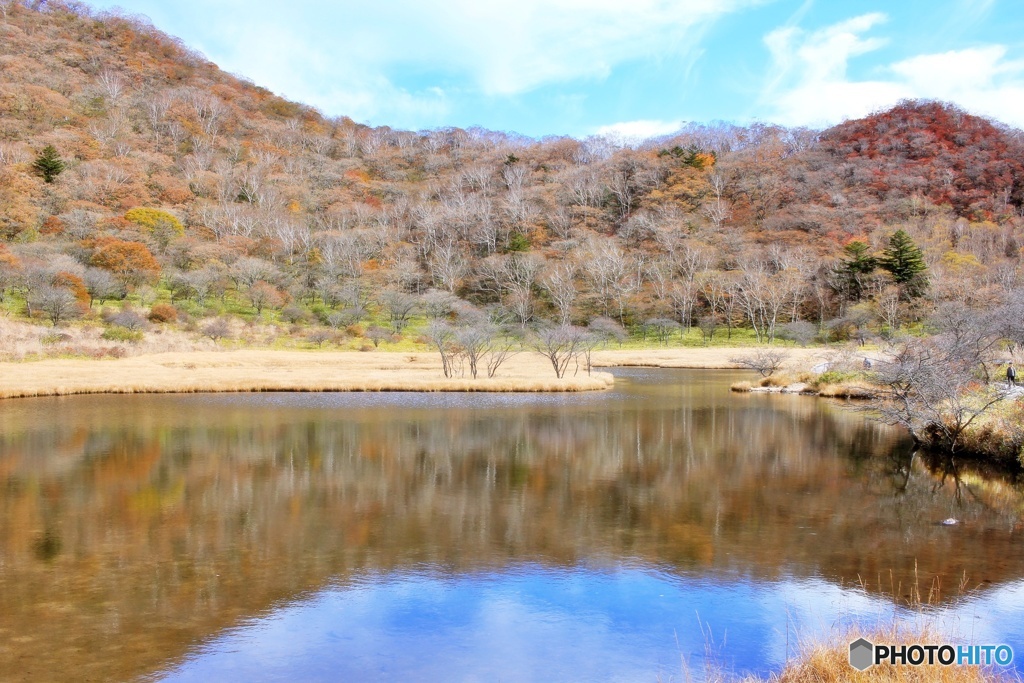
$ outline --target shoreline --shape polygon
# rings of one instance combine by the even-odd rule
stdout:
[[[524,352],[507,359],[494,378],[444,377],[438,353],[423,351],[305,351],[252,349],[169,352],[105,359],[51,359],[17,362],[0,362],[0,399],[98,394],[171,393],[314,392],[326,391],[505,392],[570,392],[606,390],[614,385],[614,376],[596,368],[639,367],[711,369],[739,369],[729,358],[744,354],[746,349],[733,347],[603,350],[593,352],[592,364],[595,369],[589,376],[582,370],[558,380],[547,359],[533,352]],[[785,349],[789,355],[788,364],[799,364],[820,357],[822,349]]]
[[[611,373],[601,372],[556,378],[548,361],[537,354],[521,354],[507,360],[494,378],[444,378],[439,354],[426,352],[347,352],[238,350],[228,351],[172,352],[102,360],[56,359],[17,363],[0,362],[0,399],[90,394],[189,393],[362,391],[477,392],[569,392],[605,390],[615,383]]]
[[[592,363],[594,367],[647,367],[693,369],[743,369],[738,364],[731,362],[729,358],[749,355],[764,347],[711,347],[652,348],[644,349],[609,349],[595,350],[592,355]],[[783,368],[795,368],[814,360],[822,361],[833,349],[825,347],[776,347],[786,353],[788,357],[784,364]]]

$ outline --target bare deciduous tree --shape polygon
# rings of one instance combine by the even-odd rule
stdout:
[[[392,338],[393,336],[392,332],[386,328],[375,325],[371,325],[366,332],[366,337],[371,340],[371,341],[376,349],[381,342]]]
[[[201,329],[202,334],[216,342],[220,339],[230,337],[232,332],[230,322],[224,318],[217,318],[205,324]]]
[[[876,382],[884,388],[870,404],[882,422],[904,427],[918,443],[926,443],[950,453],[956,453],[962,448],[964,432],[979,418],[1008,396],[1009,389],[1003,385],[979,382],[979,365],[984,361],[971,349],[977,345],[958,342],[946,334],[929,339],[912,338],[900,344],[881,362],[877,363]]]
[[[577,327],[563,326],[541,328],[532,337],[529,344],[533,350],[545,356],[551,364],[555,372],[557,378],[562,379],[570,363],[577,359],[583,348],[584,342],[588,335],[586,330]]]
[[[396,334],[400,334],[419,305],[419,299],[415,295],[393,290],[387,290],[381,296],[381,301],[387,310],[392,328]]]
[[[542,280],[542,285],[559,313],[559,321],[561,325],[567,325],[571,323],[572,308],[579,295],[575,280],[577,272],[576,265],[568,261],[562,261],[548,270]]]
[[[77,317],[80,313],[77,300],[70,290],[65,288],[46,285],[33,291],[31,295],[31,305],[44,313],[55,327],[64,321]]]
[[[437,349],[441,357],[443,374],[447,378],[453,377],[457,370],[461,375],[460,361],[455,344],[455,330],[449,323],[434,319],[427,327],[424,335],[428,342]]]
[[[85,272],[83,279],[86,289],[90,297],[90,308],[95,302],[102,306],[105,300],[120,296],[124,291],[121,283],[108,271],[98,268],[88,267]]]
[[[762,377],[766,377],[770,376],[782,366],[789,357],[788,353],[779,349],[767,349],[759,348],[751,354],[742,356],[734,356],[729,358],[729,362],[758,371]]]
[[[543,257],[532,254],[514,253],[501,256],[491,256],[482,261],[479,268],[482,279],[492,292],[496,292],[502,301],[513,313],[521,326],[525,326],[533,316],[534,295],[533,291],[545,264]]]

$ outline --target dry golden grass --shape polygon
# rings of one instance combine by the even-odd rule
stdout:
[[[818,387],[817,391],[820,396],[832,398],[865,399],[872,398],[875,394],[875,389],[866,384],[855,382],[844,382],[833,384],[824,384]]]
[[[752,383],[748,381],[742,381],[733,383],[730,387],[730,390],[734,392],[750,392],[753,387]]]
[[[905,666],[876,665],[861,673],[849,665],[849,642],[859,636],[851,636],[841,641],[811,646],[803,655],[786,665],[781,672],[764,679],[754,677],[743,679],[743,683],[985,683],[1017,681],[1021,679],[1011,673],[1002,673],[997,669],[972,666],[943,666],[939,665]],[[917,636],[882,634],[865,635],[869,641],[886,643],[945,642],[943,637]]]
[[[666,368],[729,369],[741,367],[729,360],[729,358],[753,353],[754,349],[747,349],[731,347],[707,347],[701,348],[613,349],[595,351],[593,355],[593,364],[598,367],[627,366],[661,367]],[[788,358],[783,367],[798,372],[808,366],[820,361],[823,357],[823,349],[807,348],[786,348]]]
[[[83,324],[54,327],[0,317],[0,361],[15,361],[53,357],[80,357],[84,359],[113,358],[147,354],[204,350],[215,350],[218,346],[212,340],[189,334],[179,330],[157,326],[144,334],[142,340],[132,343],[113,341],[103,339],[104,326],[96,324]]]
[[[432,353],[317,352],[240,350],[241,351],[165,353],[106,360],[51,359],[36,362],[0,363],[0,398],[99,393],[172,393],[270,391],[491,391],[495,392],[528,391],[532,392],[601,390],[612,386],[614,379],[609,373],[595,372],[588,377],[584,369],[557,380],[548,361],[537,354],[524,353],[509,359],[493,379],[444,378],[439,357]]]

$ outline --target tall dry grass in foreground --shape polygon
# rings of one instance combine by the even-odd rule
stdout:
[[[765,679],[756,677],[742,679],[744,683],[879,683],[883,682],[906,683],[987,683],[1021,681],[1020,677],[997,667],[922,665],[918,666],[875,665],[862,673],[849,665],[849,642],[856,639],[859,635],[851,635],[849,640],[820,644],[812,647],[795,660],[786,665],[782,671]],[[870,641],[880,643],[943,642],[943,638],[926,633],[914,636],[903,634],[895,636],[891,633],[877,632],[863,635]]]
[[[835,636],[825,642],[818,642],[802,646],[798,655],[787,663],[780,672],[765,677],[753,676],[741,677],[727,672],[712,661],[699,675],[684,667],[682,681],[711,683],[1010,683],[1024,680],[1011,670],[1000,667],[923,665],[919,666],[894,666],[886,664],[876,665],[861,673],[849,664],[849,643],[863,636],[873,643],[898,644],[927,643],[943,643],[949,640],[926,629],[915,633],[891,629],[863,632],[851,631],[841,636]]]

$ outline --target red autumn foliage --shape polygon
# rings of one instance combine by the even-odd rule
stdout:
[[[824,132],[821,138],[822,148],[848,164],[846,178],[867,178],[866,186],[881,200],[893,193],[925,196],[934,203],[950,205],[958,215],[979,219],[999,215],[1012,203],[1019,204],[1024,198],[1024,145],[1013,131],[982,118],[968,114],[954,105],[927,101],[904,101],[891,109],[860,119],[846,122]]]

